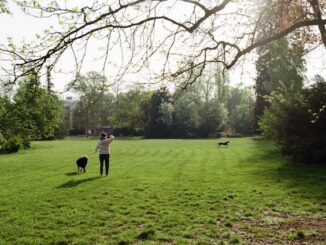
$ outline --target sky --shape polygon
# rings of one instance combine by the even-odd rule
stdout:
[[[8,4],[12,13],[11,15],[3,14],[0,15],[0,42],[5,42],[8,37],[12,37],[14,41],[18,43],[22,40],[31,41],[35,39],[35,35],[41,33],[46,28],[51,25],[55,26],[57,22],[56,18],[48,19],[42,19],[34,18],[25,14],[12,4]],[[229,71],[230,83],[234,86],[253,86],[254,84],[256,74],[255,67],[255,61],[256,57],[254,53],[252,53],[241,59],[236,66]],[[321,46],[307,54],[306,58],[307,62],[307,73],[306,71],[307,80],[311,80],[314,75],[320,74],[326,78],[326,52],[325,48]],[[67,83],[72,80],[72,74],[69,69],[64,69],[67,67],[73,62],[71,55],[66,54],[59,65],[60,69],[65,70],[67,74],[52,73],[52,79],[55,85],[55,89],[60,92],[64,91]],[[89,55],[85,61],[84,68],[84,72],[95,70],[97,69],[99,65],[96,61],[94,57],[96,57],[96,53],[100,52],[98,45],[93,43],[91,55]],[[107,69],[114,69],[109,65]],[[114,59],[114,52],[111,57]],[[138,76],[134,74],[131,76]],[[67,93],[68,96],[71,93]],[[61,95],[65,96],[66,94]]]

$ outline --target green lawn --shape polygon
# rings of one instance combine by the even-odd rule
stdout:
[[[116,140],[112,143],[110,177],[99,177],[99,164],[97,156],[93,153],[96,144],[96,140],[68,140],[48,142],[35,142],[29,150],[10,155],[0,155],[0,244],[233,244],[237,243],[248,244],[326,244],[326,168],[319,166],[305,166],[288,163],[285,158],[281,157],[274,146],[268,142],[247,138],[245,139],[232,139],[229,147],[216,147],[216,140]],[[86,173],[76,174],[75,159],[86,153],[90,159]]]

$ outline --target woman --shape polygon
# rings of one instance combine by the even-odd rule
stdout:
[[[107,139],[107,135],[104,131],[103,133],[102,131],[100,139],[96,147],[95,152],[99,151],[100,169],[100,173],[102,177],[103,171],[103,163],[105,163],[106,176],[108,176],[109,172],[109,167],[110,149],[110,143],[113,141],[114,137],[115,136],[111,135]]]

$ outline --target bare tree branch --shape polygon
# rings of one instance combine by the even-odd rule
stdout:
[[[318,27],[320,31],[321,37],[325,47],[326,49],[326,32],[325,23],[322,18],[320,7],[320,3],[319,0],[308,0],[308,1],[311,5],[313,9],[315,17],[318,22]]]
[[[68,48],[72,51],[77,75],[79,74],[87,52],[87,48],[92,39],[105,40],[104,52],[100,57],[103,61],[102,70],[104,74],[109,55],[112,49],[119,49],[120,61],[116,75],[118,80],[132,70],[137,73],[146,68],[151,76],[159,71],[152,71],[150,65],[156,59],[161,58],[160,79],[184,77],[182,84],[186,87],[194,82],[203,72],[209,63],[222,63],[227,70],[233,67],[241,57],[251,52],[255,49],[284,37],[303,27],[318,27],[323,42],[326,49],[326,21],[321,3],[325,4],[325,0],[302,0],[299,4],[307,4],[301,8],[305,10],[290,21],[283,21],[284,25],[275,32],[260,38],[258,31],[264,16],[270,11],[277,16],[279,9],[259,9],[253,1],[245,0],[222,0],[214,2],[191,0],[174,1],[172,4],[167,1],[152,1],[140,0],[124,1],[118,0],[109,4],[98,1],[91,1],[91,5],[86,5],[80,8],[69,8],[65,5],[58,6],[51,3],[47,6],[33,6],[34,1],[15,1],[30,14],[37,17],[34,11],[39,11],[39,17],[49,17],[54,15],[64,22],[63,30],[51,30],[44,34],[35,45],[30,44],[25,47],[16,47],[1,45],[0,50],[0,60],[12,64],[11,69],[2,67],[12,79],[6,84],[15,84],[17,80],[34,72],[41,72],[45,66],[54,67]],[[174,7],[183,4],[188,12],[181,16],[172,15]],[[280,8],[287,9],[287,2],[279,0]],[[282,12],[279,18],[285,18]]]

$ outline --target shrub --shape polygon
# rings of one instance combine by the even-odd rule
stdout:
[[[277,142],[280,146],[282,153],[289,156],[295,161],[307,163],[321,163],[326,161],[326,148],[324,143],[326,139],[326,133],[325,129],[326,121],[326,81],[319,81],[309,88],[305,88],[299,93],[294,96],[285,96],[280,93],[273,96],[271,107],[265,111],[260,121],[260,128],[264,135],[265,136]]]
[[[244,137],[244,135],[239,133],[235,133],[231,134],[227,134],[226,137],[229,138],[239,138]]]
[[[18,151],[20,147],[20,142],[19,138],[15,137],[9,140],[0,140],[0,154],[5,154],[14,153]]]

